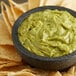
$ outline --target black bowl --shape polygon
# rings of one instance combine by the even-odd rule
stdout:
[[[22,16],[18,18],[19,19],[15,22],[12,32],[12,36],[14,45],[17,49],[21,56],[22,56],[23,60],[24,61],[31,65],[32,66],[38,68],[45,69],[50,70],[48,69],[53,70],[62,70],[71,66],[75,64],[76,62],[76,51],[70,54],[60,57],[53,58],[43,57],[36,55],[30,52],[22,46],[19,40],[18,35],[18,28],[23,21],[25,19],[31,14],[35,12],[42,11],[46,9],[48,9],[55,10],[55,9],[67,11],[73,15],[75,18],[76,16],[76,12],[70,9],[62,7],[56,6],[45,6],[41,7],[35,8],[31,10],[30,10],[22,15]]]

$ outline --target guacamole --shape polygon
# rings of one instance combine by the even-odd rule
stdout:
[[[52,10],[47,9],[47,10],[42,11],[34,13],[30,15],[22,22],[18,29],[18,34],[19,40],[24,47],[26,48],[31,52],[40,56],[51,57],[57,57],[69,54],[70,53],[71,53],[76,50],[76,18],[72,16],[69,12],[66,11]]]

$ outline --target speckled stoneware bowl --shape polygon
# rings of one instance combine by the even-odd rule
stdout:
[[[18,35],[18,29],[20,25],[23,21],[25,19],[31,14],[35,12],[42,11],[46,9],[56,10],[55,9],[61,10],[65,10],[72,14],[75,18],[76,16],[76,12],[67,8],[56,6],[42,6],[44,7],[40,7],[30,10],[22,15],[22,16],[18,18],[14,25],[12,32],[12,37],[14,45],[15,46],[22,57],[24,62],[26,62],[30,65],[37,68],[45,69],[50,70],[48,69],[53,70],[62,70],[71,66],[75,64],[76,62],[76,51],[72,53],[65,56],[54,58],[42,57],[37,55],[30,52],[22,46],[19,40]]]

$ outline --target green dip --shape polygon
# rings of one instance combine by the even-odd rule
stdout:
[[[21,43],[21,44],[31,52],[41,56],[52,57],[57,57],[69,54],[70,53],[71,53],[76,50],[76,18],[71,15],[71,14],[66,11],[52,10],[48,10],[50,9],[38,12],[32,14],[23,21],[19,27],[18,32],[18,36]]]

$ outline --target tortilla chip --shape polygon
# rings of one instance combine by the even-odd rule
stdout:
[[[76,76],[76,69],[75,71],[75,76]]]
[[[26,67],[27,68],[29,67],[26,65],[21,65],[23,64],[20,65],[8,67],[5,67],[1,69],[0,70],[0,75],[2,75],[0,76],[5,75],[5,76],[11,73],[15,73],[14,74],[21,72],[20,75],[22,72],[27,72],[29,71],[25,71],[27,70]],[[26,69],[26,70],[24,71],[23,70],[25,69]]]
[[[9,71],[0,71],[0,76],[7,76],[8,72]]]
[[[11,34],[11,30],[12,28],[11,28],[11,24],[10,24],[9,18],[8,18],[7,11],[6,10],[8,9],[5,6],[3,2],[1,2],[1,12],[4,20],[7,26],[9,33]],[[6,10],[5,9],[6,9]]]
[[[68,71],[68,73],[74,75],[75,71],[75,66],[71,67]]]
[[[7,76],[37,76],[29,72],[11,72],[7,74],[9,75]]]
[[[28,0],[28,8],[31,9],[38,7],[39,7],[40,3],[40,0]]]
[[[67,72],[63,72],[62,75],[65,76],[75,76],[75,66],[71,67]]]
[[[0,65],[12,62],[12,61],[6,59],[0,58]]]
[[[5,64],[11,62],[8,60],[0,59],[0,65]]]
[[[16,76],[17,75],[17,76],[21,76],[22,75],[22,76],[31,76],[31,75],[34,75],[32,72],[28,71],[28,69],[25,68],[28,68],[28,66],[27,65],[12,66],[12,67],[7,67],[7,69],[3,70],[2,69],[0,70],[0,74],[8,75],[11,76],[11,75]],[[26,69],[26,70],[25,69]],[[30,69],[29,70],[30,70]]]
[[[16,21],[19,17],[20,16],[24,13],[20,10],[14,5],[13,4],[10,0],[9,1],[9,3],[11,7],[12,12],[14,16],[14,18]]]
[[[9,71],[16,72],[21,71],[26,68],[28,68],[28,66],[26,65],[21,64],[21,65],[14,66],[12,67],[8,67],[0,69],[0,73],[2,71],[8,71],[11,72]]]
[[[63,0],[63,1],[60,6],[66,7],[71,9],[72,7],[72,0]]]
[[[24,69],[23,68],[22,72],[29,72],[36,75],[37,76],[50,76],[49,71],[45,70],[47,71],[41,69],[29,67]]]
[[[10,23],[13,27],[14,22],[15,22],[12,11],[11,10],[9,6],[3,2],[2,3],[6,9],[6,12]]]
[[[13,45],[13,43],[10,35],[7,28],[5,23],[3,19],[0,19],[0,45]]]
[[[58,71],[56,72],[50,72],[48,76],[62,76],[62,74]]]
[[[64,0],[47,0],[45,4],[46,5],[58,5],[59,6],[62,2]]]
[[[23,12],[26,12],[28,9],[28,2],[21,3],[19,4],[12,0],[9,0],[10,2],[20,10]]]
[[[0,66],[0,70],[1,69],[5,67],[8,67],[20,65],[22,63],[13,62],[11,61],[4,64],[1,64]]]
[[[66,74],[63,74],[63,76],[73,76],[75,75],[68,74],[64,73]]]
[[[47,0],[40,0],[40,5],[38,6],[44,6]]]
[[[76,11],[76,0],[72,0],[72,4],[71,9]]]
[[[53,75],[52,76],[62,76],[62,74],[58,71]],[[51,75],[50,75],[51,76]]]
[[[6,45],[8,46],[0,46],[0,58],[1,58],[13,61],[17,62],[21,62],[22,58],[20,56],[17,52],[17,50],[13,47],[15,46],[10,46]]]

